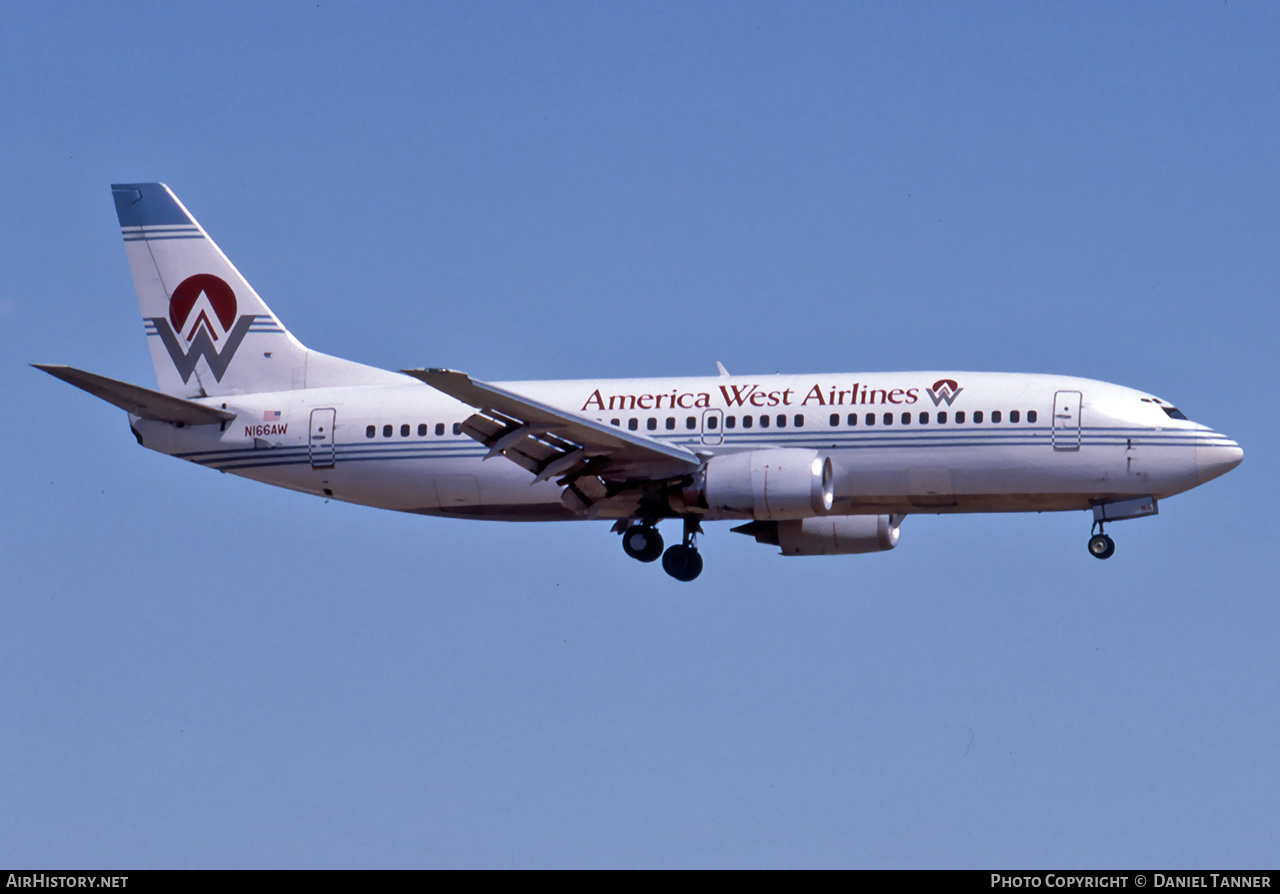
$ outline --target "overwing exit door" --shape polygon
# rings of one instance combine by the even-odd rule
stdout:
[[[720,445],[723,441],[723,410],[714,408],[710,408],[703,411],[701,423],[701,439],[703,444],[710,445]]]

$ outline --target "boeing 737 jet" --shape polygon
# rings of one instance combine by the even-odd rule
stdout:
[[[447,369],[383,370],[311,351],[294,338],[165,184],[143,183],[111,187],[158,381],[156,391],[65,366],[37,367],[125,410],[139,445],[200,465],[327,498],[424,515],[513,521],[612,520],[626,554],[644,563],[658,560],[675,579],[691,582],[703,569],[697,542],[704,521],[742,521],[734,530],[793,556],[852,554],[893,549],[908,514],[1089,510],[1094,518],[1087,550],[1101,560],[1114,554],[1106,523],[1157,514],[1158,502],[1222,475],[1242,462],[1242,448],[1152,394],[1098,381],[1064,376],[937,371],[755,376],[718,375],[701,378],[487,382]],[[678,519],[681,539],[665,549],[659,523]]]

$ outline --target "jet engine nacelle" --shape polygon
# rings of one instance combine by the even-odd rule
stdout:
[[[834,475],[831,459],[814,450],[795,448],[778,448],[717,456],[710,459],[703,467],[686,499],[708,509],[710,517],[751,518],[763,520],[800,519],[824,515],[831,510],[834,500]]]
[[[901,516],[880,515],[876,516],[842,516],[812,517],[799,520],[757,521],[733,529],[734,532],[754,536],[757,541],[780,546],[783,555],[794,556],[859,554],[893,549],[898,543]]]

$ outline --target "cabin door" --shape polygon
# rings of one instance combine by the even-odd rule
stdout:
[[[335,457],[334,431],[336,412],[334,408],[313,409],[310,418],[310,436],[309,441],[310,461],[313,469],[322,469],[335,467]]]
[[[1075,391],[1060,391],[1055,394],[1054,404],[1052,436],[1054,450],[1060,451],[1074,451],[1079,449],[1081,443],[1080,410],[1083,393]]]

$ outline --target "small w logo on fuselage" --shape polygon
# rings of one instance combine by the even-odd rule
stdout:
[[[963,390],[955,380],[945,379],[935,382],[926,392],[937,407],[944,401],[949,407]]]
[[[211,274],[196,274],[184,280],[174,291],[170,299],[168,319],[161,317],[146,318],[154,326],[184,383],[188,381],[200,358],[204,357],[216,380],[220,382],[241,343],[253,324],[257,315],[247,314],[236,317],[237,303],[233,290],[225,281]],[[184,337],[189,346],[184,348],[179,338],[189,319],[192,324]],[[214,343],[222,338],[226,338],[220,352]]]

